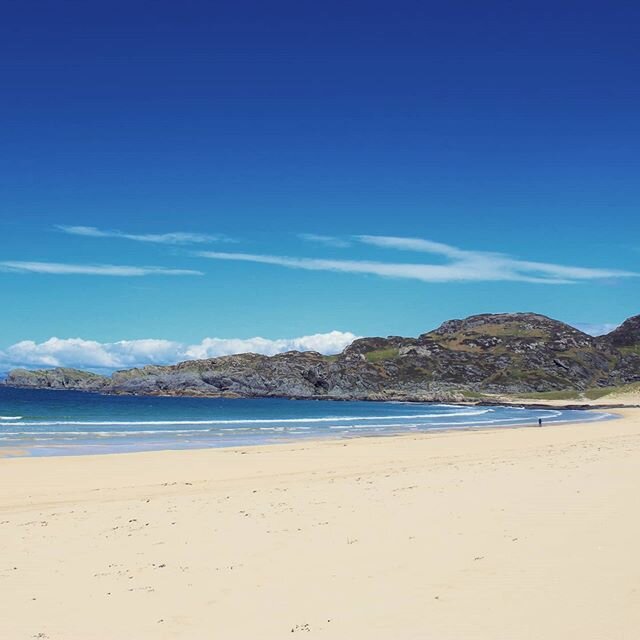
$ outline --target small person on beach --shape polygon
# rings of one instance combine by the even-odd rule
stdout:
[[[541,427],[542,425],[542,418],[538,418],[538,426]]]

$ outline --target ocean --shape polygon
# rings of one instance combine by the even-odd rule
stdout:
[[[575,410],[535,409],[493,406],[467,406],[448,404],[392,402],[348,402],[275,399],[236,399],[169,397],[113,396],[70,391],[29,390],[0,387],[0,449],[10,454],[34,456],[69,455],[254,445],[308,439],[343,438],[493,427],[537,426],[539,417],[545,426],[575,421],[593,422],[611,417],[607,413]]]

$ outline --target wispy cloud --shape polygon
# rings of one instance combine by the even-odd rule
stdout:
[[[361,243],[382,248],[425,253],[446,258],[446,264],[370,261],[350,259],[346,260],[325,259],[228,252],[203,251],[196,254],[202,257],[218,260],[241,261],[275,265],[295,269],[368,274],[388,277],[410,279],[433,283],[456,282],[511,281],[546,284],[571,284],[581,281],[630,277],[638,277],[638,273],[616,269],[592,268],[521,260],[499,253],[465,250],[446,244],[418,238],[412,238],[364,235],[355,237]]]
[[[249,352],[271,355],[292,350],[311,350],[326,354],[339,353],[358,336],[348,332],[332,331],[324,333],[287,339],[268,339],[257,337],[242,339],[205,338],[200,343],[189,345],[173,341],[158,339],[129,340],[107,343],[78,338],[64,339],[53,337],[46,341],[38,343],[28,340],[17,343],[0,352],[0,368],[4,370],[15,367],[56,367],[60,366],[82,368],[104,371],[155,364],[172,364],[183,360],[201,359]]]
[[[127,277],[138,277],[152,275],[164,275],[179,276],[204,275],[202,271],[187,269],[176,269],[151,266],[146,267],[100,264],[74,264],[47,262],[19,261],[1,261],[0,266],[0,271],[10,272],[33,273],[59,275],[81,275]]]
[[[58,229],[68,234],[96,238],[117,238],[150,243],[173,245],[204,244],[216,242],[229,242],[230,239],[222,235],[216,235],[197,233],[181,232],[136,234],[128,233],[117,230],[104,230],[89,226],[77,226],[57,225]]]
[[[418,252],[422,252],[437,255],[442,255],[454,259],[462,259],[471,256],[476,256],[480,255],[491,256],[500,255],[495,253],[463,250],[453,246],[438,242],[419,238],[385,236],[360,235],[356,237],[360,242],[378,247]]]
[[[449,266],[416,264],[389,263],[370,261],[321,259],[239,253],[213,252],[198,252],[199,256],[207,258],[221,260],[253,262],[306,270],[369,274],[390,277],[415,279],[427,282],[449,282],[453,280],[468,280],[473,275],[478,279],[478,274],[468,274],[463,269],[457,270]]]
[[[564,279],[571,281],[596,279],[601,278],[636,277],[640,274],[632,272],[614,269],[589,268],[520,260],[501,253],[473,251],[464,250],[453,246],[416,238],[412,238],[364,235],[358,237],[361,242],[381,247],[427,253],[445,256],[456,262],[468,265],[472,268],[495,270],[506,275],[515,275],[515,279],[520,279],[520,276],[530,277],[526,274],[535,275],[537,282],[539,275],[557,281]]]
[[[298,237],[306,241],[320,244],[325,246],[337,248],[346,248],[351,246],[353,244],[348,240],[341,238],[332,236],[307,233],[298,234]]]

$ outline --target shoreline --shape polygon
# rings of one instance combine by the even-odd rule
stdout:
[[[411,438],[452,433],[475,433],[490,432],[499,430],[546,429],[576,425],[586,426],[596,423],[619,419],[624,417],[614,412],[609,414],[603,413],[602,417],[588,421],[570,420],[547,423],[540,426],[534,423],[513,424],[494,426],[481,425],[477,426],[455,427],[437,427],[422,431],[410,431],[399,433],[375,433],[359,435],[355,434],[342,436],[331,435],[297,439],[293,438],[255,444],[220,446],[169,447],[162,449],[147,449],[123,451],[109,451],[92,453],[32,455],[30,447],[0,447],[0,460],[10,458],[26,458],[33,459],[90,457],[150,454],[161,454],[167,452],[185,453],[193,451],[229,451],[242,452],[259,448],[269,449],[280,446],[284,447],[299,444],[307,444],[311,445],[334,442],[338,443],[364,439],[396,439]]]
[[[518,423],[503,424],[481,423],[464,426],[439,426],[427,427],[422,430],[410,430],[385,433],[347,433],[342,435],[337,432],[330,432],[304,437],[290,437],[271,441],[229,445],[202,444],[178,446],[175,442],[165,448],[143,448],[118,451],[109,450],[109,445],[99,445],[80,443],[76,445],[58,443],[32,446],[24,444],[15,447],[7,446],[0,447],[0,461],[4,458],[69,458],[169,452],[183,452],[207,450],[241,450],[268,447],[329,442],[339,442],[370,438],[397,438],[434,435],[447,433],[478,432],[511,429],[533,429],[558,427],[577,424],[588,425],[595,422],[619,419],[620,415],[608,409],[634,408],[627,405],[619,406],[600,405],[596,406],[587,405],[583,407],[570,407],[570,411],[589,411],[601,414],[589,420],[565,420],[543,421],[542,426],[532,421],[525,421]],[[529,407],[517,404],[455,405],[463,407],[467,406],[510,407],[526,409],[530,408],[542,410],[565,410],[564,406],[540,405]],[[104,448],[105,452],[85,450],[74,453],[36,453],[43,449],[71,449],[75,446],[79,449]]]
[[[618,409],[619,419],[554,425],[558,428],[494,428],[227,448],[85,456],[0,459],[0,544],[3,548],[0,635],[8,640],[48,636],[51,640],[198,639],[205,637],[278,639],[298,634],[309,638],[383,640],[391,637],[490,640],[634,638],[640,622],[640,598],[638,594],[640,518],[634,508],[640,476],[640,409]]]

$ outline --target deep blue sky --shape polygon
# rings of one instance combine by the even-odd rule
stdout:
[[[640,272],[640,166],[639,3],[570,2],[110,2],[24,2],[4,3],[0,31],[0,147],[0,293],[0,350],[19,340],[79,337],[101,341],[155,337],[194,343],[205,337],[290,337],[337,329],[362,334],[418,334],[449,318],[490,311],[534,310],[574,323],[615,323],[640,311],[637,277],[586,277],[566,284],[497,280],[437,282],[197,257],[195,251],[360,261],[443,264],[451,257],[372,246],[352,239],[356,235],[422,238],[473,251],[506,253],[521,260],[603,269]],[[158,267],[201,271],[205,274],[128,276],[44,274],[24,262]],[[189,245],[70,234],[55,225],[85,226],[132,235],[183,232],[218,235],[235,240]],[[319,234],[341,239],[334,246],[302,239],[297,234]]]

